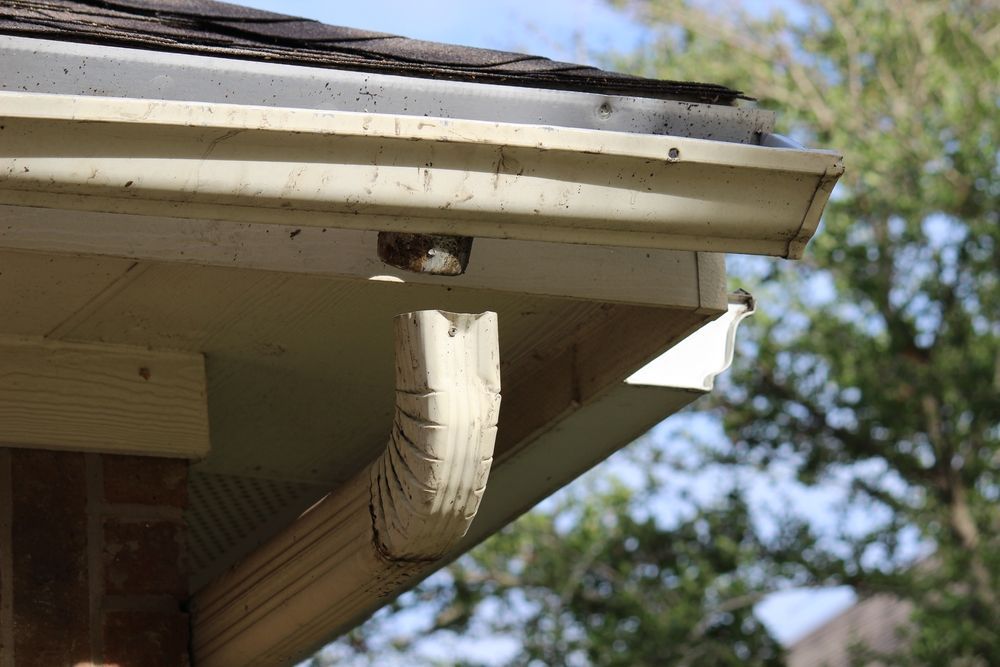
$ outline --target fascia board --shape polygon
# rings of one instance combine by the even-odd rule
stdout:
[[[443,276],[399,270],[382,263],[376,254],[376,231],[259,224],[5,206],[0,205],[0,248],[40,253],[124,258],[140,261],[249,269],[404,284],[423,284],[621,303],[718,310],[715,300],[720,293],[724,310],[724,289],[705,280],[707,276],[725,280],[722,259],[695,252],[520,241],[483,238],[475,240],[474,260],[461,276]]]
[[[0,93],[0,125],[4,126],[0,148],[0,204],[235,221],[463,235],[565,243],[799,256],[843,167],[840,156],[830,152],[754,146],[679,137],[406,116],[76,96]]]

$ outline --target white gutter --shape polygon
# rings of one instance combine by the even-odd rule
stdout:
[[[443,234],[583,244],[753,253],[797,258],[814,232],[832,187],[843,171],[841,158],[832,152],[753,146],[678,137],[408,116],[75,96],[0,92],[0,204],[242,222]]]
[[[477,512],[491,467],[500,399],[500,381],[496,313],[476,315],[423,311],[399,315],[395,321],[396,359],[396,413],[389,443],[379,460],[312,507],[284,531],[193,597],[192,654],[198,667],[268,666],[288,664],[307,655],[335,634],[345,631],[435,567],[466,533]]]

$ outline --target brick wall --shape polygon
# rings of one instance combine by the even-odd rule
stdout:
[[[188,665],[188,619],[184,607],[187,596],[185,527],[182,514],[187,498],[187,461],[168,459],[0,448],[0,667],[112,667],[181,667]]]

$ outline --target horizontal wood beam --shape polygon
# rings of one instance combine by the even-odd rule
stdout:
[[[209,453],[209,438],[204,361],[200,354],[156,351],[117,345],[70,343],[37,339],[0,338],[0,444],[6,446],[201,459]]]

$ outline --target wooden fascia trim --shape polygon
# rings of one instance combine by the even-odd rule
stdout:
[[[0,248],[32,252],[126,258],[141,261],[275,271],[316,276],[490,290],[610,302],[686,308],[707,306],[706,300],[713,298],[725,307],[725,288],[705,281],[706,277],[725,276],[721,255],[684,251],[477,238],[467,272],[459,276],[440,276],[403,271],[381,263],[376,252],[376,231],[133,215],[0,205]]]

